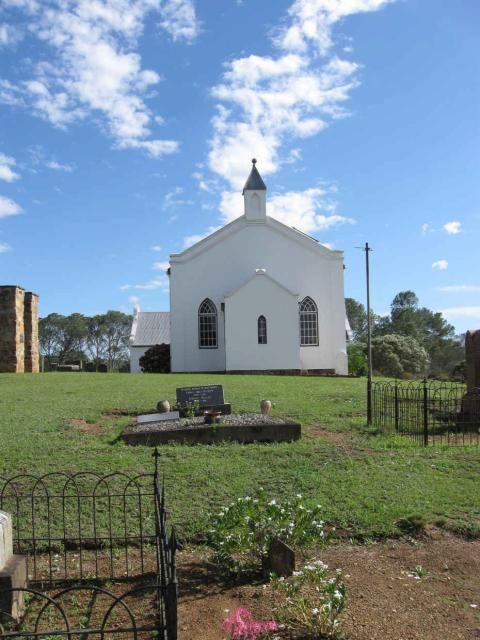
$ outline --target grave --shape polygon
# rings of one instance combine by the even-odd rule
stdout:
[[[201,416],[206,410],[219,411],[225,415],[231,415],[231,403],[225,403],[223,385],[205,385],[201,386],[176,388],[176,398],[177,404],[180,408],[180,414],[185,415],[185,407],[189,405],[198,404],[199,408],[197,414]]]
[[[145,424],[179,419],[180,415],[179,411],[170,411],[170,412],[147,414],[139,415],[137,418],[137,424]]]
[[[295,570],[295,555],[294,550],[278,538],[274,538],[270,544],[268,552],[268,563],[269,571],[274,573],[280,577],[288,577],[292,575]]]
[[[27,578],[26,557],[13,554],[13,537],[12,520],[10,515],[4,512],[0,511],[0,621],[12,619],[17,620],[23,615],[24,609],[24,592],[14,590],[19,589],[23,589],[27,587]]]

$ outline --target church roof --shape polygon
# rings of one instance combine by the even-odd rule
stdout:
[[[130,345],[133,346],[152,346],[158,344],[170,344],[170,312],[138,312],[135,316]]]
[[[243,195],[245,191],[250,190],[266,190],[266,186],[258,171],[256,167],[256,159],[252,159],[252,168],[249,176],[245,184],[242,194]]]

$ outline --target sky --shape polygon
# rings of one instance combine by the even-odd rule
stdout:
[[[478,240],[480,233],[480,44],[480,3],[476,0],[83,0],[0,0],[0,284],[17,284],[40,294],[40,313],[93,315],[114,308],[130,313],[135,303],[145,310],[169,310],[167,266],[170,253],[176,253],[243,213],[242,188],[254,158],[267,187],[267,213],[345,253],[345,295],[365,303],[364,243],[370,244],[372,308],[385,315],[396,292],[413,289],[422,305],[443,313],[459,332],[480,327],[480,279]]]

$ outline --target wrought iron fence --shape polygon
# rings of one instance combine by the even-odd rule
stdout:
[[[372,388],[372,420],[374,427],[384,433],[406,436],[425,446],[432,444],[464,445],[471,444],[480,444],[480,394],[476,392],[467,393],[466,386],[459,383],[445,383],[424,380],[406,383],[402,382],[387,383],[383,382],[374,382]]]
[[[0,603],[16,601],[25,614],[20,616],[0,610],[0,638],[86,638],[95,637],[150,638],[154,636],[162,640],[176,640],[177,616],[176,542],[174,530],[168,535],[166,517],[164,483],[159,483],[158,452],[154,451],[155,465],[153,473],[132,476],[122,473],[103,475],[87,472],[73,474],[51,473],[38,477],[24,474],[0,481],[0,509],[12,514],[14,534],[14,553],[26,556],[29,588],[8,592],[0,592]]]

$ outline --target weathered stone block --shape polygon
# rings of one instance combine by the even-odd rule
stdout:
[[[13,533],[11,516],[7,513],[0,511],[0,569],[1,571],[13,554]]]
[[[270,545],[268,553],[268,566],[270,571],[281,577],[287,577],[292,575],[295,569],[295,553],[290,547],[278,538],[274,538]]]
[[[26,557],[18,555],[12,555],[3,569],[0,570],[0,621],[7,622],[12,619],[16,621],[23,615],[24,609],[25,593],[17,590],[27,588],[27,572]]]

